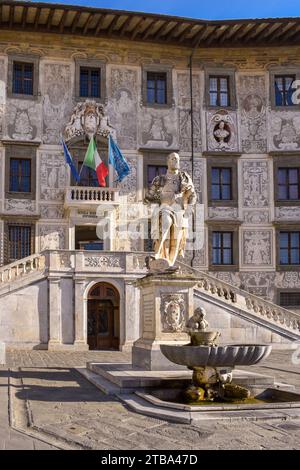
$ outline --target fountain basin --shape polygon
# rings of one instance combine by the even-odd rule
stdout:
[[[190,368],[199,367],[229,367],[253,365],[259,362],[270,354],[273,347],[269,345],[253,344],[246,345],[241,345],[207,346],[177,345],[162,345],[160,346],[162,354],[170,361],[179,365],[183,365]]]

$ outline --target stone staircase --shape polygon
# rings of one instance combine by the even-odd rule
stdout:
[[[245,320],[266,328],[291,341],[300,341],[300,314],[286,309],[264,299],[218,279],[215,277],[187,265],[181,262],[177,262],[180,270],[183,274],[193,274],[196,278],[196,285],[194,289],[194,295],[196,299],[204,300],[220,308]]]
[[[25,258],[21,259],[9,264],[5,265],[0,268],[0,296],[5,293],[10,292],[16,288],[21,284],[26,284],[38,279],[45,277],[46,265],[46,258],[45,254],[37,253]]]

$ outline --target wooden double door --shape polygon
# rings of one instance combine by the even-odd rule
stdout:
[[[119,349],[119,295],[116,289],[111,285],[107,283],[99,283],[93,287],[89,294],[88,301],[88,344],[90,350],[100,350]]]

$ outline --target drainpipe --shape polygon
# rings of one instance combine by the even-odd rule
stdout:
[[[191,130],[191,175],[193,181],[194,179],[194,121],[193,116],[194,118],[193,101],[193,58],[195,51],[199,44],[197,43],[193,48],[189,59],[190,81],[190,108]],[[194,262],[195,256],[194,244],[195,240],[195,225],[196,227],[195,220],[195,214],[193,214],[192,219],[193,242],[193,252],[191,261],[191,265],[192,267]]]

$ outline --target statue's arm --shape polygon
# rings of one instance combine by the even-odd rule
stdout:
[[[155,202],[159,202],[159,177],[155,177],[146,192],[144,201],[147,203]]]

